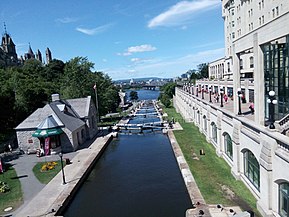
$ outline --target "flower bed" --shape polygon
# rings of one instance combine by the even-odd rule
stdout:
[[[41,170],[41,172],[50,171],[48,170],[53,170],[57,164],[57,162],[46,162],[46,163],[42,165]]]

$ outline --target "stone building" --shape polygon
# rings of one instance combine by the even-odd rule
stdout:
[[[47,153],[69,152],[77,150],[83,144],[88,140],[92,139],[97,134],[97,114],[95,106],[90,96],[83,98],[63,100],[59,98],[59,94],[52,94],[52,102],[43,107],[38,109],[34,112],[15,128],[19,147],[26,152],[34,151],[38,149],[44,149],[44,145],[48,142],[49,152]]]
[[[1,40],[0,53],[0,66],[18,65],[18,61],[15,45],[10,35],[11,34],[8,34],[6,30],[6,25],[5,27],[5,31],[3,35]]]
[[[238,179],[242,180],[257,199],[257,206],[262,216],[276,216],[289,217],[289,176],[287,172],[289,168],[289,32],[289,0],[222,0],[222,15],[224,19],[225,51],[224,58],[213,62],[209,64],[209,69],[216,78],[197,81],[196,85],[186,85],[182,88],[177,88],[174,103],[177,109],[187,121],[193,121],[210,142],[215,146],[217,154],[225,159],[230,166],[232,174]],[[226,105],[222,107],[208,101],[199,96],[204,92],[208,99],[208,90],[218,94],[225,93],[232,96],[231,102],[233,106],[232,111],[226,110]],[[248,103],[249,100],[254,102],[255,112],[249,119],[240,111],[241,106],[240,101],[243,96]],[[201,94],[197,95],[201,90]]]

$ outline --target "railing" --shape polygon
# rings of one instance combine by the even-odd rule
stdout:
[[[276,125],[278,130],[283,134],[286,135],[286,133],[289,129],[289,114],[287,114],[287,115],[278,121],[276,121]]]

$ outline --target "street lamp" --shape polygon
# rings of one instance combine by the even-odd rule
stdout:
[[[274,118],[274,105],[278,104],[277,103],[277,100],[275,98],[275,92],[271,90],[269,93],[269,99],[267,99],[267,103],[269,103],[269,123],[270,121],[269,129],[275,129],[274,122],[275,121]]]
[[[238,115],[241,115],[242,114],[241,109],[241,101],[242,93],[241,88],[238,88],[237,91],[238,98],[239,108]]]
[[[209,88],[209,102],[212,103],[211,97],[212,91],[212,84]]]
[[[221,97],[220,95],[221,99],[221,103],[220,107],[223,107],[223,100],[224,88],[222,85],[220,88],[220,93]]]
[[[201,92],[202,90],[202,99],[204,99],[204,85],[200,86],[202,87]]]
[[[63,184],[62,182],[63,185],[66,184],[64,171],[63,164],[63,155],[60,151],[59,156],[61,160],[61,165],[63,180]]]

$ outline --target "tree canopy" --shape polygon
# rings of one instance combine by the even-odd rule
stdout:
[[[65,63],[60,60],[53,59],[49,64],[45,65],[34,59],[26,60],[23,66],[4,68],[0,69],[0,98],[1,102],[0,113],[0,131],[6,131],[15,127],[30,114],[38,108],[40,108],[51,101],[51,94],[55,93],[59,93],[61,99],[78,98],[90,96],[95,100],[95,92],[92,86],[96,85],[97,89],[100,116],[110,112],[114,112],[118,106],[119,100],[118,93],[119,89],[113,83],[110,77],[102,72],[96,72],[92,71],[94,64],[88,61],[87,57],[76,57]]]
[[[135,101],[133,100],[138,100],[138,93],[135,91],[130,91],[129,97],[130,95],[130,100]]]

